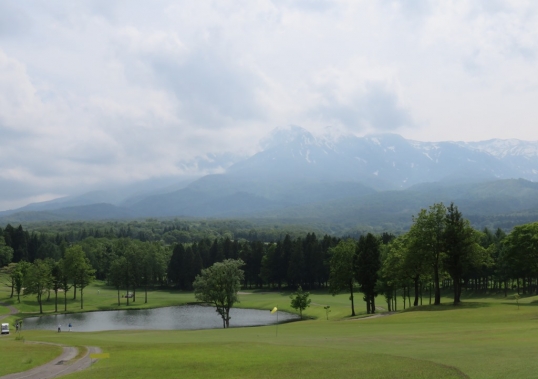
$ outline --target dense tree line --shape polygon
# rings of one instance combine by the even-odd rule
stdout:
[[[315,226],[295,225],[282,225],[265,222],[254,222],[239,220],[165,220],[147,219],[142,221],[119,221],[49,222],[29,223],[26,228],[33,233],[43,234],[55,238],[60,238],[70,243],[79,242],[89,237],[114,239],[119,238],[127,238],[139,240],[143,242],[152,241],[172,245],[176,243],[193,243],[205,238],[211,239],[228,237],[233,240],[259,241],[264,242],[282,240],[287,233],[293,238],[302,237],[313,232],[319,235],[328,234],[338,235],[345,234],[345,231],[337,230],[323,230]]]
[[[454,205],[435,204],[416,215],[408,231],[396,237],[387,232],[379,236],[369,233],[341,239],[327,235],[320,238],[314,233],[285,233],[275,226],[279,235],[238,228],[245,231],[235,235],[225,228],[209,233],[193,240],[193,233],[182,242],[169,243],[162,238],[169,233],[191,233],[198,230],[203,221],[189,222],[169,221],[165,223],[149,220],[141,230],[134,224],[113,224],[100,228],[86,228],[87,223],[81,223],[76,231],[66,229],[44,232],[24,230],[22,226],[0,228],[0,266],[5,273],[13,296],[20,298],[20,294],[35,294],[40,305],[44,294],[55,294],[57,308],[58,293],[63,291],[65,305],[68,291],[76,298],[79,293],[82,308],[84,289],[94,278],[105,281],[118,290],[118,305],[123,294],[127,303],[136,302],[137,293],[143,290],[146,303],[149,287],[172,287],[191,291],[196,277],[203,270],[226,260],[240,260],[244,263],[241,284],[244,288],[328,288],[333,294],[344,292],[350,293],[351,313],[355,314],[354,295],[361,291],[368,313],[375,313],[377,294],[384,294],[389,310],[397,309],[397,295],[402,297],[404,306],[421,305],[425,294],[429,303],[440,304],[441,288],[452,288],[454,305],[460,303],[462,291],[491,291],[508,293],[511,289],[523,294],[538,293],[538,222],[517,226],[508,235],[500,229],[476,231]],[[238,238],[238,234],[249,238]]]
[[[308,288],[319,288],[327,285],[329,274],[329,249],[337,244],[338,239],[328,236],[320,240],[314,233],[308,233],[304,239],[300,237],[293,239],[287,234],[282,241],[264,243],[260,241],[240,241],[227,238],[210,240],[206,238],[191,244],[176,244],[173,249],[167,272],[169,284],[185,290],[190,290],[194,279],[202,270],[226,259],[241,259],[245,264],[243,268],[244,274],[242,286],[259,288],[265,285],[277,288],[284,286],[294,287],[301,286]]]

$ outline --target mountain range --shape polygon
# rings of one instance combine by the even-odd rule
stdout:
[[[30,205],[14,210],[0,212],[0,220],[11,222],[50,220],[89,220],[162,217],[264,218],[293,222],[309,222],[392,229],[410,224],[412,215],[435,202],[455,203],[471,221],[480,225],[510,228],[516,219],[533,221],[538,209],[538,142],[514,140],[492,140],[477,142],[421,142],[409,140],[395,134],[370,135],[363,137],[348,135],[327,135],[316,137],[301,127],[295,126],[276,130],[262,142],[262,149],[255,155],[235,162],[227,157],[225,173],[177,179],[173,184],[157,187],[134,185],[114,191],[99,191]]]

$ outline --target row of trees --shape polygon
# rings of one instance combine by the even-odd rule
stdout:
[[[284,285],[292,287],[302,286],[309,288],[323,287],[328,283],[329,273],[329,249],[338,243],[338,239],[327,236],[319,240],[314,233],[309,234],[304,238],[299,237],[294,240],[287,234],[282,241],[274,243],[264,243],[257,241],[233,241],[228,238],[212,240],[204,239],[197,243],[189,244],[175,244],[167,270],[169,284],[185,290],[190,290],[194,279],[201,270],[225,259],[241,259],[244,263],[243,287],[259,287],[266,285],[280,288]]]
[[[368,313],[375,313],[375,298],[379,293],[385,296],[389,310],[396,309],[396,293],[402,294],[405,305],[407,297],[411,305],[411,291],[415,292],[413,306],[421,304],[424,287],[429,289],[431,304],[433,295],[433,304],[441,304],[441,285],[450,285],[453,290],[453,304],[460,304],[463,289],[478,291],[484,290],[507,291],[511,288],[527,293],[533,290],[538,294],[538,223],[517,226],[508,236],[500,229],[493,233],[486,229],[482,233],[474,229],[454,204],[448,206],[438,203],[420,211],[408,232],[395,238],[382,238],[371,235],[361,236],[358,241],[343,240],[330,250],[330,289],[333,294],[344,291],[350,293],[351,309],[354,316],[354,291],[356,287],[363,293]]]
[[[33,294],[36,295],[40,310],[43,314],[42,304],[44,295],[47,294],[49,300],[51,292],[54,292],[55,300],[55,312],[58,312],[58,294],[61,290],[64,294],[64,311],[67,311],[67,293],[73,287],[73,298],[76,299],[77,293],[77,288],[80,293],[80,305],[82,310],[84,305],[84,288],[88,286],[93,280],[95,271],[80,246],[74,246],[66,249],[64,257],[57,261],[50,258],[44,260],[38,259],[31,263],[24,261],[10,263],[2,269],[8,279],[8,284],[11,288],[11,298],[16,295],[18,303],[20,300],[20,294],[27,295]]]
[[[538,290],[538,223],[517,226],[508,236],[500,229],[493,233],[486,229],[480,232],[472,228],[455,205],[436,204],[417,213],[408,232],[397,237],[387,234],[378,236],[368,233],[355,240],[325,236],[320,239],[313,233],[294,238],[286,234],[281,240],[262,242],[226,238],[204,239],[191,243],[180,243],[170,246],[162,243],[121,238],[88,237],[74,245],[61,238],[30,234],[30,240],[43,241],[38,250],[52,252],[50,256],[45,255],[33,260],[15,259],[27,232],[20,227],[0,230],[0,264],[10,273],[11,285],[15,290],[18,276],[30,278],[41,275],[29,275],[27,267],[34,265],[37,272],[60,270],[75,248],[92,271],[90,276],[106,281],[118,290],[118,305],[121,289],[128,292],[127,302],[136,300],[136,290],[144,289],[147,303],[147,289],[156,286],[171,286],[192,291],[195,278],[202,270],[227,260],[243,260],[241,284],[245,287],[308,288],[329,287],[332,293],[349,292],[352,311],[354,315],[354,292],[362,291],[368,313],[375,313],[375,298],[379,293],[385,296],[389,309],[396,309],[396,293],[409,299],[414,290],[414,305],[419,305],[425,288],[433,294],[433,304],[439,304],[441,284],[452,286],[455,305],[459,303],[463,289],[507,291],[512,287],[524,293]],[[80,290],[84,288],[84,280],[70,278],[71,287]],[[45,287],[35,286],[50,292],[57,286],[50,279]],[[70,286],[63,284],[56,289],[66,292]],[[19,287],[33,291],[33,286],[25,284]],[[170,227],[167,232],[184,230]]]

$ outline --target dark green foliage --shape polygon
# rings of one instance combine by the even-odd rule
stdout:
[[[217,262],[209,268],[202,270],[201,274],[196,276],[193,285],[195,296],[198,300],[205,302],[212,303],[216,308],[217,313],[221,316],[224,328],[228,328],[230,320],[229,312],[234,303],[238,302],[237,293],[240,288],[240,284],[244,277],[244,273],[241,268],[245,263],[241,260],[234,260],[228,259],[221,262]]]
[[[309,307],[311,302],[311,299],[309,299],[310,294],[309,292],[305,292],[303,291],[301,286],[299,286],[296,292],[290,295],[291,303],[291,307],[297,310],[299,310],[300,314],[300,318],[302,319],[302,311]]]
[[[25,287],[24,291],[24,295],[30,294],[34,294],[36,295],[40,310],[40,314],[44,313],[43,312],[42,305],[42,297],[50,285],[52,280],[51,275],[51,270],[50,265],[43,261],[44,260],[37,259],[34,263],[29,266],[27,271],[24,277],[24,283]]]
[[[450,275],[453,281],[454,293],[454,305],[459,304],[464,277],[468,275],[469,271],[474,267],[479,267],[483,259],[482,248],[478,245],[479,238],[478,234],[462,216],[457,207],[452,203],[447,209],[445,220],[445,226],[443,238],[444,244],[443,267]]]
[[[354,263],[356,256],[356,243],[352,240],[341,240],[338,245],[329,249],[330,259],[330,275],[329,280],[331,293],[335,295],[343,291],[347,291],[350,293],[351,309],[351,315],[355,317],[354,300],[354,288],[355,276]]]
[[[367,308],[367,314],[375,313],[375,297],[377,296],[376,287],[379,271],[381,266],[380,253],[380,240],[369,232],[366,236],[361,236],[358,242],[357,246],[355,264],[355,271],[356,279],[359,285],[359,290],[363,293]]]
[[[5,244],[4,237],[0,236],[0,268],[5,266],[12,262],[13,258],[13,253],[14,253],[13,249]]]

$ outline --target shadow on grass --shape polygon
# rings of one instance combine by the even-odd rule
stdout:
[[[464,309],[472,309],[489,307],[492,306],[488,303],[478,302],[462,302],[461,304],[455,305],[451,303],[443,303],[439,305],[425,305],[408,308],[401,312],[414,312],[427,311],[429,312],[446,311]]]

